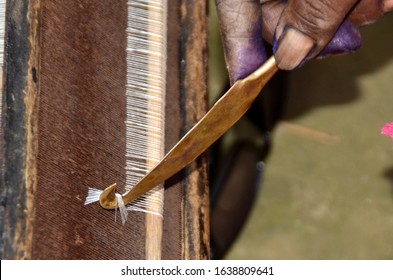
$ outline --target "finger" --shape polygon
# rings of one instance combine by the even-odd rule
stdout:
[[[273,42],[273,38],[275,30],[281,15],[284,10],[286,6],[286,2],[284,1],[268,0],[261,0],[262,22],[262,30],[263,38],[268,42],[272,44]]]
[[[344,21],[339,28],[332,39],[324,49],[319,53],[318,57],[324,57],[330,54],[339,54],[352,52],[358,49],[361,45],[361,35],[357,28],[346,21]],[[263,35],[264,39],[270,43],[274,42],[273,41],[273,35],[281,14],[286,6],[286,2],[270,0],[261,0],[262,11],[263,31]],[[375,2],[380,0],[371,0]]]
[[[349,21],[344,21],[332,39],[328,44],[318,55],[318,57],[323,57],[329,54],[338,54],[352,52],[361,47],[361,35],[357,28],[352,24],[361,25],[366,25],[374,22],[382,17],[393,9],[393,0],[360,0],[350,12],[348,17]]]
[[[387,13],[393,10],[393,0],[362,0],[356,5],[354,9],[350,12],[349,19],[352,23],[359,25],[364,25],[372,23],[381,18]]]
[[[343,22],[345,17],[354,6],[358,0],[289,0],[281,16],[275,31],[274,42],[275,57],[280,68],[288,70],[293,69],[303,62],[305,58],[315,57],[328,44]]]
[[[226,62],[231,82],[233,83],[237,80],[245,77],[252,72],[266,60],[266,56],[262,36],[261,12],[258,1],[248,0],[216,0],[217,11],[223,43]]]
[[[347,20],[345,20],[340,26],[337,31],[327,45],[323,48],[321,52],[319,52],[317,58],[322,58],[328,55],[333,55],[349,53],[353,52],[357,50],[361,47],[362,41],[361,34],[357,27]]]

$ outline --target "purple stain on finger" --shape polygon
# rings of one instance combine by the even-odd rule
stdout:
[[[232,83],[238,80],[246,77],[258,68],[262,64],[266,61],[267,57],[264,46],[262,38],[249,38],[245,41],[239,39],[237,46],[233,50],[231,55],[230,68],[229,70]]]
[[[235,35],[232,37],[227,38],[228,46],[226,55],[228,68],[231,82],[232,84],[238,80],[246,77],[253,72],[267,60],[267,56],[262,35],[262,20],[259,15],[254,22],[249,22],[249,26],[243,26],[244,30],[239,34]]]
[[[333,55],[338,54],[342,54],[349,53],[353,52],[357,50],[361,47],[362,41],[361,35],[358,29],[352,24],[348,21],[344,21],[341,25],[332,39],[324,49],[320,53],[317,58],[322,58],[328,55],[333,54]]]

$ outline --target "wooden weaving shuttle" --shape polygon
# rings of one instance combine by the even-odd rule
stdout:
[[[133,201],[163,182],[178,172],[194,160],[219,138],[244,115],[260,92],[270,79],[278,70],[274,57],[272,56],[261,66],[247,77],[236,82],[214,105],[200,121],[176,144],[154,168],[136,185],[130,190],[121,196],[125,205]],[[106,209],[115,209],[117,206],[117,200],[115,196],[116,183],[105,189],[100,196],[100,205]]]

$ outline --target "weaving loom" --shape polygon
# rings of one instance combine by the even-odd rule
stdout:
[[[209,257],[208,201],[206,159],[202,157],[166,183],[165,190],[154,190],[164,205],[134,205],[124,226],[119,222],[115,223],[114,211],[105,211],[97,205],[83,205],[89,187],[103,189],[116,182],[121,190],[128,189],[206,112],[206,1],[151,1],[138,0],[97,1],[91,0],[55,1],[46,0],[7,2],[6,24],[6,50],[2,118],[2,155],[1,192],[3,200],[1,257],[11,259],[205,259]]]

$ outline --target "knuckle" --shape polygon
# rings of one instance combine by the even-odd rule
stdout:
[[[319,37],[323,33],[328,34],[334,32],[334,31],[339,23],[335,22],[340,13],[336,10],[337,8],[333,5],[331,1],[320,1],[307,0],[303,1],[298,1],[302,7],[294,7],[293,12],[297,22],[298,28],[302,29],[302,31],[314,37]]]

